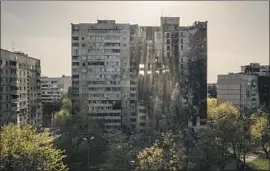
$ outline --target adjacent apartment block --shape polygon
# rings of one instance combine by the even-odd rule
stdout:
[[[61,95],[68,93],[68,89],[71,85],[71,76],[67,76],[63,75],[62,77],[42,77],[41,80],[41,100],[43,105],[50,104],[56,104],[60,103],[61,97]]]
[[[229,73],[231,74],[223,75],[218,75],[217,90],[217,100],[220,102],[229,102],[236,106],[237,107],[243,112],[252,112],[256,111],[259,107],[260,105],[258,89],[258,78],[256,75],[252,75],[243,73]]]
[[[1,106],[0,110],[1,116],[1,123],[4,124],[9,123],[22,124],[26,123],[31,124],[40,124],[42,121],[42,108],[40,92],[40,76],[41,72],[40,61],[41,60],[30,57],[26,54],[19,52],[12,52],[5,50],[1,49],[1,80],[0,84],[1,88]]]

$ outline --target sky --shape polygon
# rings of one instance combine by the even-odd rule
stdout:
[[[35,1],[1,1],[1,49],[11,50],[21,51],[41,60],[42,75],[52,77],[62,76],[62,74],[71,75],[71,23],[79,23],[81,22],[94,23],[99,19],[112,19],[119,23],[127,23],[143,25],[156,26],[160,25],[160,16],[165,16],[180,17],[180,25],[184,26],[191,25],[196,21],[208,21],[208,83],[217,82],[217,74],[226,74],[229,72],[240,72],[240,66],[254,62],[265,64],[269,64],[269,2],[265,1],[240,1],[236,2],[230,1],[203,1],[199,2],[177,1],[156,2],[138,1],[129,2],[125,1],[113,1],[109,2],[103,1],[65,1],[45,1],[41,2]]]

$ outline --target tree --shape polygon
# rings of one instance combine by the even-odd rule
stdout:
[[[223,136],[220,136],[219,132],[205,128],[206,129],[201,129],[199,133],[198,140],[196,143],[195,147],[192,149],[191,154],[191,163],[195,164],[195,169],[202,170],[224,170],[226,164],[230,162],[232,157],[232,155],[228,152],[227,148],[228,148],[230,144],[225,140]]]
[[[120,131],[113,131],[115,132],[106,134],[106,138],[108,141],[108,147],[106,155],[107,157],[106,163],[101,166],[104,168],[110,170],[128,170],[130,166],[130,162],[136,160],[137,154],[139,150],[139,137],[136,135],[127,135],[124,133]]]
[[[58,138],[55,142],[58,147],[65,150],[67,157],[65,161],[72,170],[81,169],[89,165],[93,166],[95,164],[99,164],[103,162],[104,154],[107,144],[106,140],[102,137],[102,132],[98,124],[93,120],[82,114],[79,114],[70,116],[65,124],[65,130],[62,135],[62,136]]]
[[[215,109],[217,108],[218,104],[217,103],[217,99],[212,98],[208,98],[207,101],[207,117],[211,119],[212,118],[214,118],[215,114]]]
[[[213,99],[213,101],[209,103],[208,109],[209,113],[209,118],[208,125],[210,128],[218,133],[218,137],[222,142],[223,140],[222,144],[225,143],[229,143],[230,145],[228,149],[232,148],[234,156],[235,157],[237,161],[236,168],[238,169],[240,165],[240,162],[243,155],[244,161],[245,164],[245,158],[246,154],[252,150],[252,144],[250,140],[249,125],[249,118],[247,117],[243,114],[241,114],[239,110],[231,104],[226,102],[227,103],[216,103]]]
[[[139,152],[138,157],[138,169],[147,170],[179,170],[181,167],[181,159],[182,149],[180,145],[176,140],[177,139],[172,133],[168,132],[164,134],[162,134],[161,140],[157,140],[152,146],[145,148]]]
[[[252,114],[251,119],[251,136],[253,141],[257,146],[261,147],[264,152],[266,157],[268,158],[270,157],[269,155],[270,141],[269,143],[270,137],[270,131],[269,124],[270,124],[266,113],[261,111],[257,111],[259,112]]]
[[[66,110],[70,113],[71,113],[72,105],[72,104],[71,100],[67,98],[63,98],[61,102],[61,109],[65,109]]]
[[[54,114],[54,118],[53,120],[55,124],[56,127],[60,127],[61,130],[61,128],[64,129],[65,127],[65,125],[70,116],[70,114],[68,110],[64,108],[62,108],[62,109]]]
[[[0,154],[1,163],[0,161],[1,170],[6,171],[67,171],[67,168],[64,164],[62,160],[66,157],[61,150],[57,149],[52,143],[53,137],[49,136],[49,132],[45,131],[46,132],[38,133],[34,127],[26,125],[26,126],[11,125],[7,125],[2,127],[1,134],[1,147]]]

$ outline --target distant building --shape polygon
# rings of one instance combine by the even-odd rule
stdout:
[[[269,112],[270,108],[270,70],[270,66],[268,65],[261,65],[258,63],[251,63],[248,65],[241,66],[241,70],[243,73],[257,75],[258,77],[258,87],[260,103],[260,108],[268,112]]]
[[[217,87],[216,83],[208,83],[207,86],[207,93],[209,98],[217,98]]]
[[[258,88],[258,79],[257,75],[253,75],[241,73],[229,73],[231,74],[223,75],[218,75],[217,90],[217,98],[218,102],[229,102],[231,103],[240,109],[244,112],[253,112],[257,110],[260,106],[259,93]]]
[[[42,77],[41,80],[41,98],[42,104],[55,104],[60,103],[61,97],[61,95],[66,94],[68,93],[68,89],[71,85],[71,76],[64,76],[64,75],[61,77]]]
[[[1,91],[1,106],[0,110],[1,116],[1,123],[4,124],[9,123],[22,124],[26,123],[31,124],[41,124],[42,120],[42,111],[40,83],[40,77],[41,71],[40,60],[35,58],[29,57],[28,55],[21,52],[12,52],[5,50],[1,49],[1,79],[0,83]]]
[[[251,63],[248,65],[241,66],[241,71],[242,73],[251,74],[255,74],[261,76],[270,76],[270,66],[268,65],[261,65],[258,63]]]
[[[43,124],[47,126],[51,124],[52,114],[53,113],[60,110],[61,104],[61,98],[65,96],[66,98],[68,95],[68,90],[70,89],[71,85],[71,76],[68,76],[62,75],[62,77],[42,77],[41,80],[41,96],[43,115]]]

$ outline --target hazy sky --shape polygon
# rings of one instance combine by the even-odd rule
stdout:
[[[97,18],[102,19],[113,19],[120,23],[137,23],[140,25],[160,25],[160,18],[163,10],[163,16],[180,16],[180,25],[190,25],[195,21],[208,21],[208,82],[216,82],[217,74],[221,74],[240,71],[240,65],[247,64],[251,62],[258,62],[264,64],[269,64],[269,2],[265,1],[259,2],[252,1],[226,2],[211,2],[207,1],[201,2],[146,2],[142,1],[126,2],[94,2],[80,1],[82,2],[69,1],[65,2],[61,1],[36,2],[32,1],[24,2],[14,2],[2,1],[1,18],[1,44],[3,49],[12,50],[12,41],[15,45],[15,50],[22,51],[33,57],[41,59],[42,70],[42,74],[48,76],[59,76],[62,74],[71,75],[71,27],[70,23],[89,22],[96,22]]]

